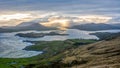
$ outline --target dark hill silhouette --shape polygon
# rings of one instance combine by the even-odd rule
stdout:
[[[11,32],[22,31],[33,30],[37,30],[41,31],[42,30],[52,30],[57,28],[47,27],[46,27],[38,23],[30,22],[25,22],[23,23],[22,23],[16,26],[8,27],[4,27],[0,28],[0,32]]]
[[[110,25],[112,24],[102,24],[104,23],[97,24],[93,23],[90,23],[86,24],[76,25],[74,26],[69,28],[72,28],[81,30],[94,31],[101,30],[105,30],[116,29],[120,29],[120,26]]]

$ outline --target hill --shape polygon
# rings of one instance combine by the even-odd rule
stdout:
[[[77,48],[78,49],[73,49],[69,51],[67,51],[65,52],[65,56],[62,60],[61,62],[63,62],[65,64],[70,64],[71,62],[71,67],[74,68],[76,68],[77,65],[77,68],[107,68],[105,67],[110,68],[119,68],[120,66],[120,57],[119,59],[120,55],[120,45],[118,44],[120,44],[119,40],[120,42],[120,37],[118,38],[107,41],[102,41],[92,44],[91,44]]]
[[[111,40],[112,39],[120,36],[120,32],[116,33],[103,32],[98,32],[94,33],[90,33],[90,35],[96,35],[99,39],[100,40]]]
[[[104,23],[97,24],[93,23],[90,23],[86,24],[76,25],[69,28],[75,29],[79,29],[82,30],[91,31],[104,30],[116,29],[120,29],[120,26],[113,25],[109,24],[102,24]]]
[[[12,33],[12,30],[1,28],[0,29],[0,33],[7,32],[11,31]]]
[[[30,22],[24,22],[16,26],[8,27],[2,27],[0,30],[0,32],[12,32],[21,31],[34,30],[40,30],[38,31],[45,30],[53,30],[57,28],[46,27],[38,23]]]
[[[111,25],[114,25],[112,26],[120,27],[120,23],[116,23]]]
[[[25,67],[28,68],[33,68],[29,66],[33,65],[33,67],[40,68],[119,68],[120,66],[120,44],[119,40],[120,42],[120,37],[117,37],[117,38],[109,40],[105,40],[101,41],[95,43],[82,46],[76,47],[78,48],[67,49],[63,52],[48,58],[42,60],[38,63],[34,64],[29,64]]]

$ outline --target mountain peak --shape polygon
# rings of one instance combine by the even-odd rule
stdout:
[[[39,23],[33,22],[24,22],[17,25],[18,26],[25,26],[36,25],[41,25]]]
[[[24,22],[18,25],[13,27],[3,28],[5,29],[0,29],[0,32],[10,32],[21,31],[34,30],[52,30],[56,28],[52,28],[46,27],[38,23],[34,22]]]

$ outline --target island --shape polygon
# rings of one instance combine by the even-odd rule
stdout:
[[[70,35],[68,34],[59,33],[55,32],[43,33],[37,33],[32,32],[28,33],[19,33],[15,35],[21,37],[33,38],[37,38],[46,36],[50,36],[59,35],[63,36],[66,35]]]

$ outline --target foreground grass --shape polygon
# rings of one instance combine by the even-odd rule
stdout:
[[[20,59],[14,58],[0,58],[0,68],[18,68],[22,67],[22,66],[27,64],[28,62],[32,61],[32,57],[31,59],[29,58],[18,58]]]
[[[60,52],[63,52],[72,48],[77,48],[78,46],[92,43],[96,42],[96,40],[85,40],[81,39],[83,40],[77,39],[68,39],[70,40],[60,41],[41,41],[33,42],[31,43],[35,43],[35,45],[26,47],[25,50],[39,51],[43,51],[44,53],[42,55],[38,55],[33,57],[27,58],[0,58],[0,68],[24,68],[22,67],[30,68],[34,67],[35,68],[40,67],[44,68],[43,67],[47,68],[44,66],[49,66],[49,64],[50,64],[57,61],[62,60],[60,59],[64,57],[64,54]]]

